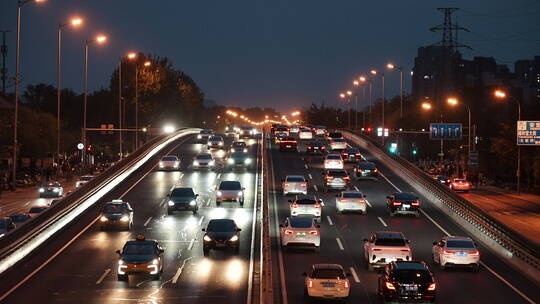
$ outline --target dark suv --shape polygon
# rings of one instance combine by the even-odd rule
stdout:
[[[397,214],[412,214],[419,218],[419,213],[420,203],[417,196],[413,194],[406,192],[395,193],[387,196],[387,205],[390,216],[394,216]]]
[[[203,228],[202,231],[205,232],[203,239],[203,250],[204,256],[208,256],[210,249],[219,250],[224,250],[228,248],[232,248],[237,255],[239,252],[239,245],[240,233],[241,229],[237,227],[235,221],[230,219],[213,219],[210,220],[206,229]]]
[[[342,169],[330,169],[323,173],[324,177],[324,191],[328,191],[332,189],[347,189],[350,183],[350,179],[349,175],[347,171]]]
[[[282,151],[290,151],[297,152],[297,141],[295,138],[291,137],[284,137],[280,142],[279,150]]]
[[[168,214],[172,215],[174,211],[192,211],[195,215],[198,211],[198,194],[195,194],[192,188],[174,188],[169,195],[168,193],[169,200],[167,206]]]
[[[379,279],[378,288],[378,293],[384,303],[391,302],[435,302],[436,298],[436,291],[437,285],[433,275],[424,262],[406,261],[390,262],[385,268]]]
[[[377,168],[373,162],[366,162],[360,161],[354,166],[353,173],[354,171],[354,176],[356,180],[363,179],[372,179],[377,180],[378,172]]]
[[[324,154],[326,151],[326,147],[323,142],[317,141],[310,141],[306,146],[306,153],[309,154]]]

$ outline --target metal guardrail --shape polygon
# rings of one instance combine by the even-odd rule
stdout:
[[[398,155],[393,154],[389,154],[376,142],[373,139],[363,135],[344,130],[348,134],[356,137],[364,142],[377,151],[379,157],[383,157],[393,161],[404,169],[403,172],[437,198],[450,210],[451,210],[498,244],[510,252],[512,256],[521,260],[538,271],[540,271],[540,249],[538,245],[525,238],[503,223],[493,217],[483,210],[439,183],[413,164]]]
[[[263,131],[261,150],[262,148],[262,159],[261,190],[260,192],[262,196],[261,205],[262,216],[261,221],[261,274],[260,299],[259,304],[274,303],[273,277],[272,268],[272,253],[270,231],[270,223],[269,202],[268,195],[269,197],[267,183],[269,183],[269,179],[267,157],[268,151],[266,147],[266,135]]]
[[[19,228],[12,231],[0,239],[0,264],[11,255],[17,253],[17,251],[72,212],[89,198],[101,190],[114,179],[117,178],[130,169],[132,166],[146,157],[150,151],[165,143],[179,134],[165,137],[161,136],[154,139],[144,145],[127,158],[124,159],[86,184],[82,187],[71,193],[57,204],[49,208],[38,216]],[[15,264],[6,267],[0,268],[0,273],[15,265]],[[35,250],[40,247],[39,246],[33,249]],[[188,135],[189,131],[184,134]]]

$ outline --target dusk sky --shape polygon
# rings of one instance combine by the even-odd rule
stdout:
[[[56,27],[59,22],[65,22],[70,16],[79,15],[85,19],[84,27],[75,30],[65,29],[63,37],[63,86],[81,92],[83,80],[83,42],[98,33],[108,34],[109,40],[105,46],[91,46],[89,83],[92,90],[108,85],[110,75],[120,56],[129,51],[140,51],[169,57],[176,67],[191,75],[203,90],[208,98],[225,105],[254,106],[269,106],[284,110],[290,110],[324,100],[328,103],[338,103],[337,92],[349,88],[353,78],[392,61],[409,72],[419,46],[428,45],[440,40],[441,34],[430,32],[429,28],[443,22],[443,16],[436,7],[457,7],[462,9],[455,14],[460,25],[468,28],[472,32],[459,34],[461,42],[471,46],[473,51],[463,50],[466,59],[475,56],[494,56],[498,63],[508,64],[513,71],[513,61],[520,59],[531,59],[540,53],[540,1],[523,0],[443,1],[376,1],[342,0],[338,1],[304,0],[169,1],[117,0],[48,0],[43,4],[28,3],[23,6],[21,67],[22,71],[22,86],[43,82],[56,85]],[[15,70],[16,0],[3,0],[0,5],[0,30],[11,30],[7,37],[9,49],[8,67],[11,78]],[[398,94],[399,84],[398,72],[387,75],[388,96]],[[410,91],[410,74],[406,73],[405,91]]]

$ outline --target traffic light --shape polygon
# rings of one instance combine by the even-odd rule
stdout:
[[[389,149],[390,153],[396,153],[397,151],[398,146],[397,143],[391,143],[390,147]]]
[[[418,154],[417,153],[417,149],[415,148],[413,148],[412,153],[414,155]]]
[[[90,153],[93,151],[93,148],[90,144],[86,149],[87,152]]]

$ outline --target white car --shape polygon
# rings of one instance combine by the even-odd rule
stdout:
[[[216,190],[216,206],[220,206],[222,202],[227,201],[234,201],[239,202],[240,206],[243,206],[244,202],[244,189],[238,181],[221,181],[219,185]]]
[[[296,133],[294,134],[299,133],[300,129],[300,127],[298,126],[291,126],[289,129],[289,133],[291,134]]]
[[[326,128],[322,127],[317,127],[315,131],[315,135],[318,136],[326,136],[327,132]]]
[[[290,211],[291,217],[309,217],[316,218],[320,222],[321,215],[322,213],[322,209],[321,204],[322,200],[318,199],[313,195],[297,195],[294,200],[289,200],[290,204]]]
[[[179,170],[180,166],[180,161],[177,156],[169,155],[162,157],[158,164],[160,170]]]
[[[366,195],[359,191],[342,191],[341,194],[336,195],[336,212],[339,213],[346,211],[360,212],[365,215],[367,212],[367,204]]]
[[[197,135],[197,139],[198,141],[203,143],[206,142],[213,133],[213,132],[214,131],[206,129],[208,130],[201,130],[199,134]]]
[[[349,273],[345,273],[342,266],[337,264],[313,264],[307,273],[303,273],[305,280],[305,297],[308,303],[315,299],[326,300],[338,300],[347,301],[350,294],[350,283],[348,279],[350,275]]]
[[[215,166],[215,161],[211,153],[200,153],[195,156],[195,157],[193,161],[192,166],[194,169],[213,169]]]
[[[409,240],[405,239],[404,235],[400,232],[386,231],[372,232],[369,240],[364,238],[364,252],[366,264],[368,270],[373,270],[374,267],[382,267],[393,261],[412,261],[412,250],[409,245]]]
[[[283,195],[294,194],[302,194],[307,195],[307,182],[304,176],[298,175],[288,175],[282,182]]]
[[[245,141],[234,141],[231,146],[231,150],[230,151],[231,153],[238,152],[242,152],[247,153],[248,151],[248,147]]]
[[[284,224],[280,225],[281,246],[288,247],[293,245],[302,246],[310,246],[314,247],[315,251],[320,252],[320,225],[317,224],[314,219],[310,218],[287,218]]]
[[[324,169],[344,169],[344,164],[342,158],[340,154],[329,154],[325,157],[324,164]]]
[[[471,267],[474,271],[478,271],[480,260],[480,255],[478,250],[474,241],[468,237],[448,236],[449,237],[444,237],[439,241],[433,243],[433,259],[434,263],[439,264],[442,269],[451,266],[458,266]]]
[[[211,136],[208,141],[207,144],[208,149],[222,149],[224,145],[224,141],[223,137],[219,136]]]
[[[301,129],[298,133],[299,139],[308,140],[313,139],[313,134],[311,130],[309,129]]]
[[[95,177],[91,175],[83,175],[85,176],[81,176],[77,182],[76,181],[75,187],[78,188],[82,186],[88,182]]]
[[[349,146],[345,139],[341,138],[335,138],[337,139],[332,139],[330,142],[330,147],[332,150],[337,149],[345,149],[349,147]]]

